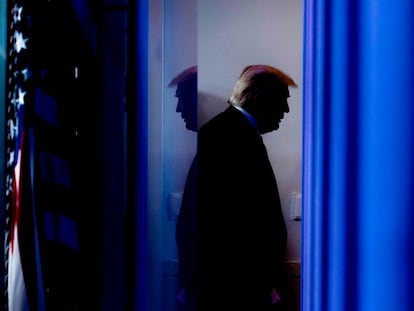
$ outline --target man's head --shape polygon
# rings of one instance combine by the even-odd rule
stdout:
[[[229,101],[230,104],[241,107],[250,113],[256,120],[259,130],[261,134],[269,132],[278,129],[280,121],[284,118],[284,113],[289,113],[289,107],[287,101],[289,94],[289,86],[293,87],[297,86],[293,79],[278,69],[267,65],[252,65],[245,67],[236,83]]]
[[[176,112],[181,113],[181,116],[186,124],[186,128],[193,131],[197,131],[198,127],[197,102],[197,67],[193,66],[185,70],[173,78],[169,85],[170,87],[177,86],[176,93],[175,95],[178,99],[177,107],[176,108]]]

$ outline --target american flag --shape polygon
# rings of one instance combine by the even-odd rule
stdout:
[[[77,310],[77,298],[76,288],[79,254],[76,201],[72,185],[73,171],[72,151],[77,133],[72,128],[68,129],[62,119],[62,109],[50,82],[53,78],[50,67],[44,66],[36,57],[36,37],[34,31],[37,16],[33,13],[33,1],[23,0],[8,0],[9,39],[7,61],[7,84],[6,123],[6,160],[7,164],[5,176],[6,190],[5,202],[6,220],[5,245],[5,310],[16,311],[43,311],[52,307],[62,310]],[[78,71],[72,78],[78,79]]]
[[[23,3],[18,1],[10,1],[8,8],[10,9],[8,17],[10,25],[9,29],[8,78],[8,89],[6,115],[7,120],[6,139],[6,157],[7,161],[6,174],[6,188],[5,207],[6,213],[5,256],[6,260],[5,271],[5,310],[30,310],[29,295],[28,289],[30,285],[26,276],[26,269],[23,265],[22,255],[26,257],[27,253],[21,242],[28,232],[27,227],[22,225],[25,221],[31,207],[23,206],[23,196],[26,196],[26,183],[28,176],[27,165],[29,164],[27,156],[27,129],[25,125],[26,105],[30,105],[29,95],[31,80],[31,69],[28,61],[30,53],[28,47],[31,43],[29,37],[30,31],[26,22],[27,18]],[[31,246],[30,250],[32,259],[36,259],[36,253],[39,253],[37,233],[32,231]],[[44,303],[41,295],[35,295],[38,300],[38,309],[42,310]],[[41,266],[37,259],[35,269],[31,271],[41,274]],[[41,285],[42,280],[41,276],[35,281]],[[35,291],[39,291],[37,285]]]

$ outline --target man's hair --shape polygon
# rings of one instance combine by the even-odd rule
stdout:
[[[228,101],[231,104],[242,107],[247,102],[250,100],[250,95],[258,91],[262,91],[266,84],[273,83],[273,85],[277,85],[297,87],[297,85],[292,78],[280,70],[271,66],[258,64],[260,65],[250,65],[245,67],[240,75],[240,76],[234,87],[232,94]]]

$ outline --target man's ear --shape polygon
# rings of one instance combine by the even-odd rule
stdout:
[[[254,110],[258,110],[263,101],[263,95],[259,93],[256,93],[252,94],[252,109]]]
[[[247,100],[243,106],[243,110],[244,109],[253,116],[255,117],[259,100],[260,100],[259,95],[255,94],[252,94],[249,99],[250,100]]]
[[[245,103],[243,107],[243,109],[244,109],[249,112],[252,111],[254,111],[258,101],[259,101],[259,94],[255,92],[253,92],[249,94],[248,99]]]
[[[252,103],[254,107],[257,103],[259,99],[260,95],[258,93],[254,93],[252,97]]]

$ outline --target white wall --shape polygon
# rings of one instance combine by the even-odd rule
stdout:
[[[289,197],[291,192],[301,192],[302,130],[302,0],[200,0],[198,8],[198,46],[199,86],[199,120],[200,126],[213,116],[227,107],[226,102],[241,71],[246,65],[262,63],[272,65],[286,72],[295,80],[299,87],[291,90],[290,111],[285,117],[278,131],[264,135],[264,139],[278,182],[282,205],[288,230],[288,243],[287,260],[300,260],[301,236],[301,222],[289,220]]]

